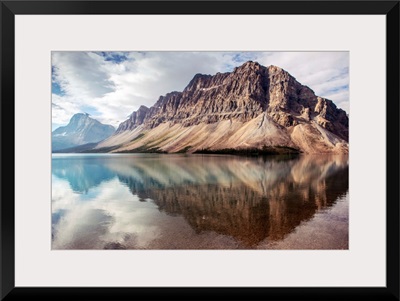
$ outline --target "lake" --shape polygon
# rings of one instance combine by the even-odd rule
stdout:
[[[348,249],[349,216],[348,175],[348,156],[338,155],[316,155],[248,157],[225,155],[146,154],[52,154],[52,249]]]

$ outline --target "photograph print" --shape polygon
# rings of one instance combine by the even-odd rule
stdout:
[[[349,51],[318,52],[219,52],[153,51],[149,52],[127,51],[53,51],[51,55],[52,119],[52,154],[51,245],[53,250],[207,250],[216,249],[307,250],[349,250]]]

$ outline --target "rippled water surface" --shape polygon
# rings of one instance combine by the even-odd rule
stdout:
[[[244,157],[224,155],[108,154],[104,155],[92,154],[52,155],[52,249],[348,249],[348,156],[309,155],[294,157]]]

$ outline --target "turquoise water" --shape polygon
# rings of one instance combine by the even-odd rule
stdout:
[[[288,157],[277,156],[265,157],[245,157],[225,155],[110,154],[90,154],[52,155],[52,249],[348,249],[348,157],[328,155]]]

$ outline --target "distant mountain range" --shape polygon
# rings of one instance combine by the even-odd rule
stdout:
[[[96,143],[109,137],[115,132],[115,128],[110,125],[105,125],[83,113],[79,113],[72,116],[68,125],[58,128],[52,132],[52,151],[55,152],[88,144],[94,147]],[[73,152],[73,150],[67,150],[67,152]]]
[[[111,133],[111,127],[102,137],[78,140],[77,127],[69,125],[72,139],[76,145],[92,142],[99,142],[75,151],[104,152],[119,152],[214,153],[290,153],[294,152],[315,153],[348,153],[348,142],[349,120],[345,111],[336,107],[332,101],[318,96],[308,87],[301,84],[285,70],[276,66],[265,67],[256,62],[249,61],[229,72],[212,75],[196,74],[182,92],[172,92],[160,97],[152,107],[141,106],[138,110],[133,112],[127,120],[121,123],[115,132]],[[60,128],[53,132],[53,142],[58,142],[65,131]]]

